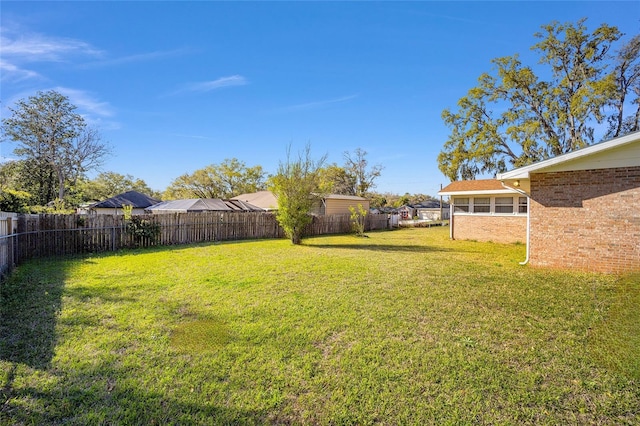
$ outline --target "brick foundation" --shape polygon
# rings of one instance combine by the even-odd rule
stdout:
[[[526,215],[499,216],[487,215],[464,215],[454,214],[453,234],[454,239],[466,240],[491,241],[501,243],[513,243],[517,242],[526,243]]]
[[[531,186],[530,215],[530,265],[611,273],[621,273],[640,270],[640,167],[625,167],[621,168],[532,174],[530,178]]]

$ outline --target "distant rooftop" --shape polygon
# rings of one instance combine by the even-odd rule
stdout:
[[[143,209],[158,203],[161,201],[136,191],[132,190],[117,195],[100,202],[95,203],[89,206],[90,209],[97,208],[121,208],[125,205],[131,206],[137,209]]]

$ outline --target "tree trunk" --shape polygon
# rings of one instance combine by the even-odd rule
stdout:
[[[297,233],[296,233],[292,235],[291,240],[292,244],[297,245],[301,244],[301,236]]]
[[[58,191],[58,198],[60,202],[62,202],[64,198],[65,193],[64,180],[64,175],[61,170],[57,170],[58,180],[58,186],[59,184]]]

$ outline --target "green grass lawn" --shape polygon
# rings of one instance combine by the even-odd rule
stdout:
[[[303,246],[293,246],[285,239],[170,247],[75,258],[32,262],[19,267],[1,288],[0,361],[0,424],[494,424],[639,424],[640,414],[640,275],[622,277],[543,270],[519,265],[525,254],[525,246],[448,240],[448,227],[371,233],[368,238],[333,236],[306,239]]]

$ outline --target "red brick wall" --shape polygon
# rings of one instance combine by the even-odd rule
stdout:
[[[481,215],[472,214],[468,215],[464,215],[454,214],[453,233],[453,238],[463,240],[491,241],[501,243],[505,243],[526,242],[526,215],[499,216]]]
[[[623,168],[531,174],[530,227],[530,263],[535,266],[566,268],[598,272],[617,273],[640,270],[640,166]]]

